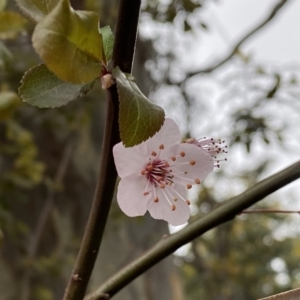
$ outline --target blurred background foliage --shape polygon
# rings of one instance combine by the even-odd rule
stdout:
[[[20,299],[33,300],[61,299],[76,256],[90,208],[97,172],[105,115],[105,95],[98,84],[91,93],[59,109],[37,109],[21,102],[17,90],[24,72],[40,62],[31,45],[31,35],[34,25],[22,16],[13,1],[0,0],[0,222],[0,300]],[[228,71],[218,75],[190,75],[193,62],[183,64],[181,44],[193,38],[193,31],[199,30],[208,35],[211,24],[198,17],[199,11],[205,10],[207,1],[193,0],[143,0],[142,5],[141,28],[137,44],[134,71],[140,89],[165,108],[167,115],[176,119],[186,137],[210,134],[225,137],[230,149],[229,162],[207,179],[201,190],[193,194],[192,218],[198,218],[212,210],[217,204],[251,186],[264,175],[277,158],[272,154],[274,147],[288,154],[289,124],[281,112],[299,113],[299,104],[296,100],[299,95],[298,69],[278,69],[272,66],[259,64],[240,51],[226,64]],[[261,214],[239,216],[234,220],[209,232],[140,277],[118,294],[115,299],[178,299],[247,300],[254,299],[299,286],[300,278],[298,224],[293,217],[284,215]],[[100,254],[90,285],[91,290],[98,286],[104,279],[144,251],[169,231],[165,222],[153,220],[148,217],[130,219],[123,215],[114,201]],[[97,11],[101,17],[101,26],[110,25],[113,29],[117,17],[118,1],[72,0],[73,8]],[[258,206],[262,208],[281,208],[283,203],[274,195]],[[208,88],[212,83],[223,90],[213,102]],[[13,18],[15,26],[6,27],[6,18]],[[285,203],[293,201],[293,195],[286,195]]]

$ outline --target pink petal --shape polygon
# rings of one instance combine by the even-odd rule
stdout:
[[[136,173],[140,174],[143,168],[147,163],[147,161],[149,155],[147,152],[147,147],[145,147],[144,143],[130,148],[125,148],[122,143],[117,143],[113,148],[113,152],[116,168],[119,176],[122,178],[131,174]]]
[[[117,201],[122,211],[127,215],[131,217],[144,215],[146,213],[148,204],[151,195],[143,195],[147,182],[144,176],[135,174],[130,175],[125,177],[120,181],[118,188],[117,195]]]
[[[164,123],[160,130],[152,137],[146,141],[147,144],[149,148],[150,154],[152,151],[156,151],[160,148],[158,147],[163,144],[165,146],[164,150],[166,153],[168,149],[177,144],[180,144],[181,140],[181,134],[179,129],[177,125],[172,119],[168,118],[166,118]]]
[[[182,225],[182,224],[186,223],[190,215],[190,211],[189,207],[186,202],[178,197],[178,201],[174,201],[170,202],[176,206],[176,209],[173,211],[171,206],[164,195],[163,190],[170,189],[171,194],[173,187],[166,187],[165,189],[157,188],[157,195],[159,199],[159,202],[150,201],[149,204],[148,209],[151,216],[156,219],[161,219],[166,221],[170,224],[174,226]],[[176,186],[176,191],[185,199],[186,195],[186,191],[184,187],[180,186]],[[168,194],[165,190],[165,194],[168,195]],[[172,200],[169,196],[168,199]]]
[[[169,164],[173,172],[174,178],[173,177],[174,182],[180,183],[185,185],[188,184],[195,184],[195,180],[198,179],[201,181],[214,169],[214,163],[210,155],[206,154],[202,149],[191,144],[180,144],[178,147],[174,146],[170,151],[176,150],[177,157],[175,161]],[[184,151],[185,155],[184,157],[177,154]]]
[[[166,118],[164,123],[161,129],[155,135],[144,142],[138,145],[131,147],[125,148],[123,144],[119,143],[113,147],[113,152],[115,163],[117,169],[118,175],[122,178],[131,174],[136,173],[140,173],[143,167],[148,163],[148,159],[151,155],[152,151],[159,152],[159,146],[163,144],[164,148],[160,157],[163,158],[168,154],[168,150],[176,144],[180,144],[181,138],[180,132],[178,127],[175,122],[171,119]]]

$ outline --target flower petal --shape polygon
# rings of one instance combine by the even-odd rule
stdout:
[[[164,150],[166,153],[168,149],[177,144],[180,144],[181,140],[181,134],[179,128],[175,122],[171,119],[170,118],[166,118],[164,123],[160,130],[152,137],[148,139],[145,143],[147,143],[149,148],[150,153],[154,150],[158,150],[160,145],[162,144],[165,146]]]
[[[174,182],[180,183],[184,185],[189,184],[196,184],[195,179],[199,179],[201,182],[214,168],[214,163],[210,155],[206,154],[202,149],[191,144],[180,144],[178,147],[174,146],[171,150],[171,152],[174,148],[177,153],[176,154],[183,152],[186,155],[182,156],[178,155],[175,161],[170,163],[174,177]]]
[[[144,215],[147,210],[148,202],[151,200],[149,195],[144,196],[144,189],[147,183],[144,176],[133,174],[123,178],[119,183],[117,194],[117,201],[122,211],[127,215],[131,217]]]
[[[180,132],[178,127],[175,122],[171,119],[166,118],[164,123],[159,132],[158,132],[152,137],[140,144],[132,147],[125,148],[122,142],[117,144],[113,147],[113,152],[116,168],[119,176],[122,178],[131,174],[136,173],[140,173],[143,167],[148,163],[148,159],[151,155],[152,151],[160,152],[159,147],[162,143],[165,147],[162,151],[167,154],[169,149],[175,145],[180,144],[181,138]],[[159,157],[163,158],[167,155],[162,155]]]
[[[130,148],[125,148],[122,143],[117,143],[113,148],[113,152],[116,168],[119,176],[122,178],[131,174],[136,173],[140,173],[143,168],[147,163],[148,154],[146,146],[141,144]]]
[[[184,200],[186,196],[186,191],[184,187],[178,185],[174,187],[167,187],[163,189],[157,187],[157,195],[159,199],[159,202],[150,201],[149,204],[148,209],[151,216],[156,219],[161,219],[166,221],[172,225],[177,226],[186,223],[189,218],[190,214],[190,210],[188,204]],[[177,198],[179,199],[175,202],[169,194],[176,195],[173,190],[175,188],[177,192],[183,199]],[[166,198],[167,196],[170,202],[176,206],[176,210],[172,210],[172,207]]]

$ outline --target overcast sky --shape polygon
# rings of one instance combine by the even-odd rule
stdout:
[[[210,60],[214,60],[231,48],[231,46],[243,36],[270,12],[277,0],[221,0],[217,1],[211,1],[204,10],[199,10],[199,15],[190,21],[195,22],[202,20],[210,26],[207,34],[202,30],[197,31],[195,40],[199,43],[199,47],[191,49],[193,53],[198,59],[201,66],[209,64]],[[300,1],[290,0],[281,10],[269,24],[264,27],[261,31],[254,35],[246,42],[242,48],[246,53],[254,55],[257,60],[279,63],[298,62],[300,65],[300,40],[299,36],[300,19],[299,15],[300,9]],[[187,65],[191,62],[190,56],[183,58],[183,64]]]

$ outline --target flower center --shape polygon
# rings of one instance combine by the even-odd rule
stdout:
[[[173,182],[172,179],[174,177],[171,173],[168,162],[159,159],[155,159],[149,163],[148,164],[142,171],[141,174],[146,176],[146,177],[150,183],[154,184],[155,187],[159,186],[159,187],[163,188],[167,185],[172,185]]]
[[[176,208],[175,203],[180,199],[190,206],[190,201],[185,198],[178,190],[177,185],[185,185],[186,189],[190,189],[193,184],[200,184],[200,178],[194,178],[188,174],[188,171],[183,169],[178,170],[178,166],[182,167],[186,166],[193,167],[197,162],[193,159],[189,159],[184,151],[179,152],[177,155],[171,156],[168,160],[160,159],[160,154],[165,148],[163,144],[159,146],[158,152],[154,151],[151,152],[151,156],[147,165],[142,169],[141,174],[146,177],[147,181],[143,195],[146,196],[151,193],[153,197],[153,202],[158,203],[161,198],[168,202],[173,212]],[[187,182],[185,183],[178,183],[178,180]],[[160,189],[159,194],[157,189]]]

